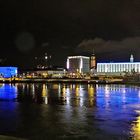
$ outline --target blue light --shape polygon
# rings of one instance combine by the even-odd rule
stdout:
[[[17,95],[17,90],[15,86],[7,84],[3,84],[1,85],[0,86],[0,102],[1,100],[8,101],[16,99]]]
[[[9,78],[17,75],[17,67],[0,67],[0,75],[1,75],[5,78]]]

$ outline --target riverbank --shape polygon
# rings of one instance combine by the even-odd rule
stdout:
[[[68,83],[110,83],[110,82],[112,83],[111,81],[109,82],[109,81],[101,80],[86,79],[82,79],[74,78],[76,79],[72,78],[63,78],[65,79],[61,78],[49,78],[51,79],[47,78],[23,78],[21,79],[6,79],[0,80],[1,83],[14,83],[12,82],[18,83],[22,83],[26,82],[24,83],[29,82],[29,83],[40,82],[50,82],[48,83],[52,82],[55,83],[53,82],[57,83],[55,82],[62,83],[60,82],[65,83],[63,82]]]
[[[117,80],[109,81],[101,80],[85,79],[69,79],[71,78],[67,79],[69,78],[65,79],[57,79],[59,78],[55,79],[39,78],[23,78],[25,79],[11,80],[7,79],[3,80],[0,81],[2,83],[81,83],[96,84],[135,84],[140,85],[140,82],[134,81],[129,81]]]

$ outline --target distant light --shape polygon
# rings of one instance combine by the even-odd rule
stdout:
[[[69,56],[68,59],[75,58],[82,58],[89,59],[89,57],[83,56]]]
[[[69,69],[69,57],[67,60],[67,69]]]
[[[80,58],[80,74],[82,72],[83,64],[83,60],[84,59]]]

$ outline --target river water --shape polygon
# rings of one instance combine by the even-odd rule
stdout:
[[[57,139],[80,140],[120,140],[140,140],[140,86],[124,85],[119,85],[111,84],[113,85],[75,84],[53,84],[49,83],[43,84],[36,83],[32,84],[25,84],[0,84],[0,135],[13,136],[19,138],[24,138],[28,140],[50,140]]]

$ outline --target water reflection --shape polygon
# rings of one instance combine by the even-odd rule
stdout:
[[[137,115],[135,122],[134,120],[132,124],[131,134],[133,138],[133,140],[139,140],[140,138],[140,111],[137,110],[136,113],[138,113],[138,117]]]
[[[17,118],[19,119],[18,129],[14,131],[16,131],[16,135],[20,135],[25,137],[25,131],[28,130],[28,132],[26,132],[26,136],[30,135],[28,139],[40,139],[38,133],[44,136],[49,135],[53,136],[54,133],[60,136],[60,140],[63,136],[73,138],[73,136],[81,137],[84,139],[90,138],[91,139],[104,139],[104,136],[110,136],[105,139],[131,139],[138,140],[140,137],[140,112],[138,111],[140,108],[140,87],[136,86],[116,85],[105,85],[83,84],[63,84],[65,83],[51,84],[48,83],[44,84],[36,84],[38,83],[24,84],[4,84],[0,85],[0,113],[4,115],[8,113],[5,110],[9,111],[7,107],[7,100],[11,107],[11,101],[15,105],[11,111],[15,114],[14,110],[17,105],[18,118],[13,117],[13,120],[17,121]],[[4,120],[5,116],[0,118],[0,124]],[[11,118],[9,119],[8,121],[9,123]],[[1,126],[0,130],[3,129]],[[33,134],[31,137],[30,133]],[[8,126],[8,128],[12,128]],[[4,131],[6,131],[7,127]]]
[[[17,87],[15,85],[9,84],[11,85],[4,84],[0,84],[0,100],[3,101],[1,100],[6,101],[15,100],[17,97]]]
[[[131,88],[124,85],[96,85],[90,84],[86,85],[78,84],[36,84],[32,83],[34,84],[17,84],[13,85],[9,84],[1,84],[0,89],[0,100],[9,100],[16,99],[16,97],[19,102],[27,102],[32,103],[30,102],[49,104],[58,104],[62,105],[79,106],[84,106],[91,107],[96,105],[98,106],[102,105],[106,107],[106,109],[111,107],[112,105],[114,106],[115,105],[125,107],[124,105],[132,103],[136,103],[140,101],[140,88],[137,86],[131,86]]]
[[[26,84],[19,84],[18,87],[19,92],[18,97],[18,101],[28,102],[32,102],[50,104],[59,104],[73,106],[86,106],[91,107],[95,105],[96,101],[95,94],[96,96],[96,89],[95,85],[89,85],[69,84],[71,85],[63,84],[55,84],[51,85],[43,84]]]

